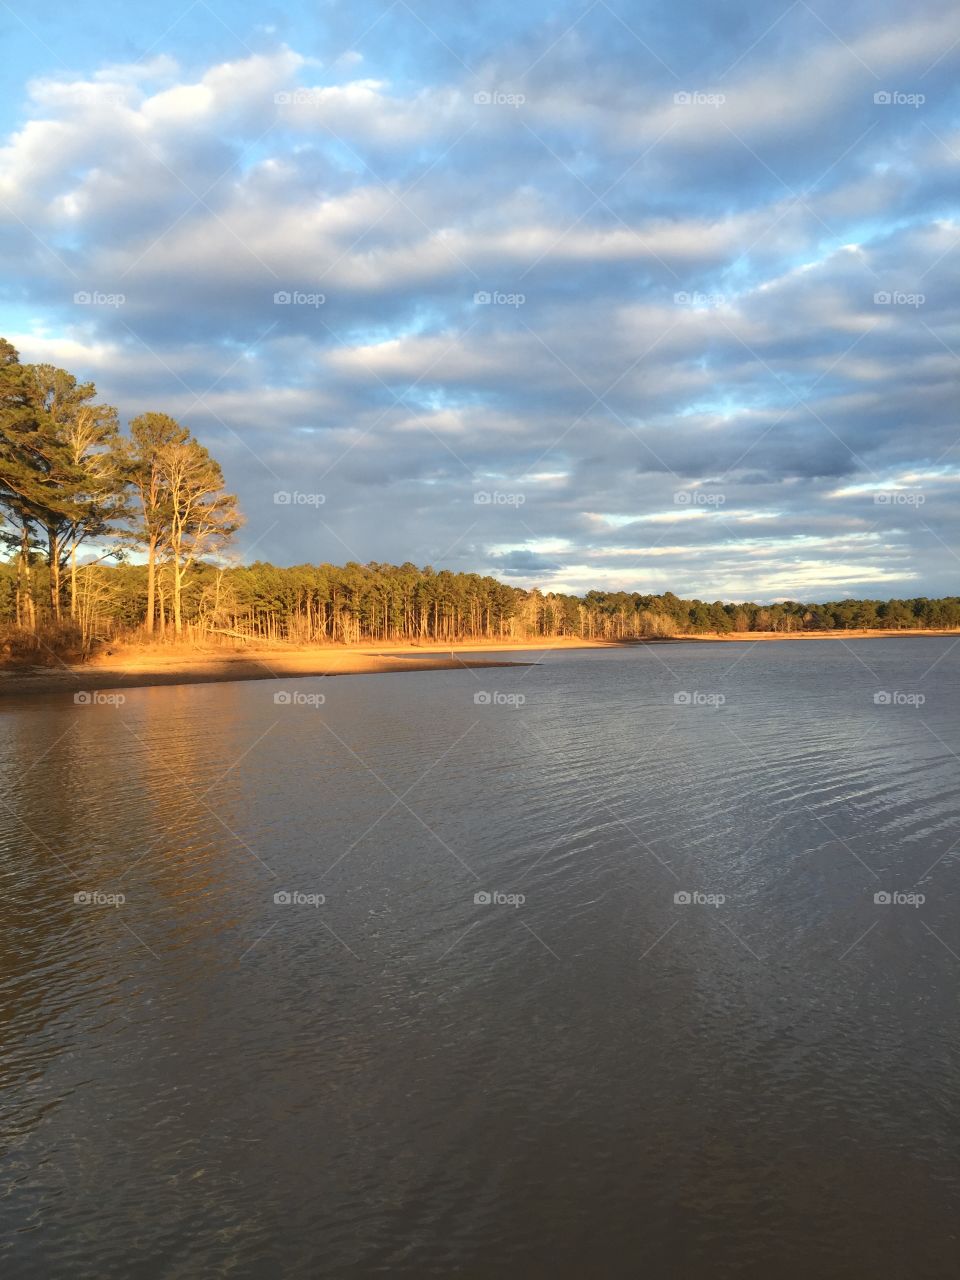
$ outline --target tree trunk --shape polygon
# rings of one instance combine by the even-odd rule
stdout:
[[[36,613],[32,590],[29,538],[29,525],[25,519],[22,524],[20,552],[18,559],[17,590],[17,612],[18,624],[32,631],[36,631]]]
[[[153,635],[155,616],[156,581],[156,558],[157,534],[151,533],[148,544],[147,587],[147,601],[145,623],[145,630],[148,636]]]
[[[172,569],[172,599],[175,637],[179,639],[182,634],[182,611],[181,607],[182,585],[182,568],[178,557],[174,558]]]
[[[60,587],[60,547],[59,538],[55,529],[48,527],[48,549],[50,601],[52,616],[59,623],[61,616]]]
[[[77,575],[76,548],[77,544],[74,540],[71,544],[70,557],[70,614],[71,620],[76,620],[77,612]]]

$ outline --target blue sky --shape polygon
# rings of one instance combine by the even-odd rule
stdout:
[[[33,1],[0,8],[5,54],[0,93],[0,236],[4,331],[27,360],[50,360],[92,380],[125,419],[150,408],[177,415],[213,450],[249,517],[239,551],[278,562],[412,560],[576,591],[599,586],[727,599],[957,594],[960,431],[957,408],[960,127],[960,13],[953,4],[703,4],[326,4],[278,8],[231,3],[63,5]]]

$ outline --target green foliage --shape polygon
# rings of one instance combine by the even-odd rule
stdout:
[[[210,564],[197,564],[183,598],[184,623],[265,639],[313,643],[397,642],[402,640],[452,642],[469,638],[504,639],[575,637],[613,640],[699,634],[808,633],[875,626],[910,630],[960,627],[960,598],[899,600],[886,602],[848,600],[818,604],[791,602],[769,605],[682,600],[674,595],[592,591],[582,598],[509,586],[489,576],[379,563],[280,567],[257,561],[249,565],[220,569]],[[98,568],[104,591],[99,615],[116,630],[132,630],[144,624],[147,596],[147,571],[144,565],[122,564]],[[14,621],[16,575],[11,564],[0,564],[0,621]],[[39,566],[39,583],[46,583],[45,568]]]
[[[50,621],[58,625],[67,599],[72,628],[89,637],[112,607],[129,620],[134,610],[115,590],[118,582],[78,563],[78,549],[91,539],[113,544],[94,561],[123,560],[123,542],[145,548],[148,564],[143,620],[150,632],[158,613],[164,622],[164,588],[168,586],[175,632],[181,632],[184,600],[191,593],[193,570],[200,560],[221,550],[241,523],[234,496],[225,494],[220,466],[187,429],[166,415],[148,412],[132,421],[129,439],[121,437],[116,409],[96,402],[96,388],[51,365],[22,365],[12,344],[0,338],[0,538],[16,555],[16,575],[13,587],[13,618],[22,629],[35,632]],[[35,563],[42,548],[47,572],[41,576]],[[10,601],[3,595],[0,608],[10,609]],[[164,569],[170,582],[158,580]]]

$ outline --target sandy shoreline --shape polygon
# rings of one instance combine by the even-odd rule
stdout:
[[[217,682],[511,666],[524,664],[491,656],[505,653],[644,646],[650,644],[717,643],[728,644],[799,640],[842,640],[912,636],[959,636],[960,631],[855,631],[803,633],[736,633],[725,635],[682,636],[646,641],[607,641],[572,639],[531,640],[523,642],[475,642],[453,645],[422,646],[408,644],[316,647],[268,646],[238,650],[128,647],[100,655],[86,664],[0,669],[0,697]]]
[[[680,642],[699,641],[729,643],[733,642],[748,643],[764,641],[835,640],[898,638],[960,636],[960,628],[948,629],[865,629],[830,630],[802,632],[751,632],[686,636],[671,638]]]
[[[605,641],[547,641],[436,646],[391,645],[347,647],[268,646],[238,650],[216,649],[128,648],[104,654],[85,664],[0,670],[0,696],[237,681],[527,665],[512,660],[493,657],[499,653],[555,649],[610,647]],[[489,651],[490,657],[476,656]]]

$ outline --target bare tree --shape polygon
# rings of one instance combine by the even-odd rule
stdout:
[[[158,470],[168,528],[166,532],[166,549],[171,567],[172,605],[175,636],[181,637],[183,629],[182,600],[185,577],[191,566],[203,557],[217,554],[226,546],[242,522],[235,496],[223,492],[223,476],[219,465],[198,441],[190,437],[183,441],[169,443],[158,450]]]

